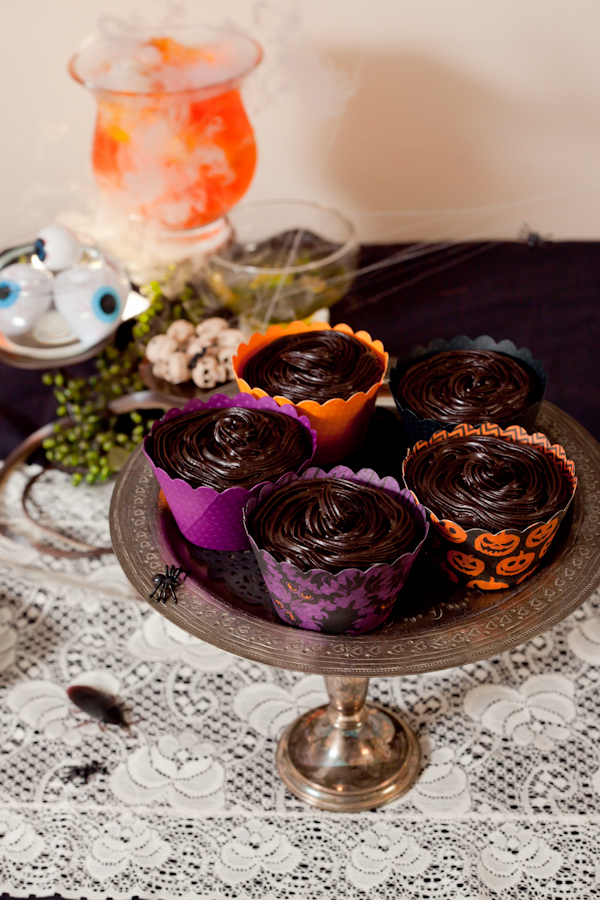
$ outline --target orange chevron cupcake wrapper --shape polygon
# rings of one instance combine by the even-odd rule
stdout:
[[[438,517],[433,510],[427,509],[432,527],[425,548],[443,576],[454,583],[485,592],[508,589],[517,586],[534,574],[547,560],[547,555],[575,493],[577,485],[574,462],[568,458],[563,447],[550,441],[543,433],[530,434],[518,425],[503,429],[491,422],[475,427],[464,423],[449,431],[438,431],[427,441],[419,441],[409,450],[403,464],[403,476],[409,460],[425,447],[444,441],[453,436],[490,435],[506,440],[536,447],[551,458],[570,486],[570,498],[564,509],[555,514],[549,520],[537,522],[523,531],[513,529],[491,532],[476,528],[465,529],[458,523]],[[417,495],[410,491],[418,502]]]
[[[237,383],[241,390],[258,398],[267,395],[265,391],[249,384],[243,377],[244,366],[249,358],[269,343],[282,336],[309,331],[333,330],[352,335],[370,347],[382,362],[383,370],[382,377],[365,392],[357,392],[347,400],[335,398],[323,403],[308,399],[292,405],[310,420],[311,426],[317,433],[317,448],[313,464],[325,464],[338,462],[359,449],[364,439],[375,404],[377,392],[383,381],[388,362],[388,356],[381,341],[372,339],[366,331],[354,332],[350,326],[342,323],[333,327],[326,323],[316,322],[307,325],[301,321],[295,321],[286,326],[272,325],[264,335],[260,333],[253,334],[247,344],[242,344],[233,358],[233,367]],[[273,396],[278,405],[293,403],[284,396]]]

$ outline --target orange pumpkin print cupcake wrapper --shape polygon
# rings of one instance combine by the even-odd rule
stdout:
[[[551,443],[543,433],[530,434],[518,425],[503,429],[496,425],[488,423],[475,427],[464,423],[449,431],[438,431],[427,441],[419,441],[408,452],[403,465],[403,474],[409,459],[425,447],[446,440],[452,436],[492,435],[517,443],[523,443],[537,447],[551,458],[570,486],[570,498],[565,507],[546,521],[540,521],[524,530],[506,529],[494,533],[476,528],[465,529],[460,524],[439,517],[428,508],[428,515],[432,526],[426,548],[443,576],[454,583],[484,591],[503,590],[520,584],[536,572],[543,562],[575,493],[577,482],[574,465],[560,445]]]
[[[244,366],[248,359],[269,343],[282,336],[311,331],[334,330],[354,336],[372,349],[381,361],[383,369],[381,378],[365,392],[357,392],[348,399],[334,398],[322,404],[310,399],[295,403],[283,396],[273,396],[278,405],[291,404],[309,419],[311,426],[317,433],[317,448],[313,463],[322,464],[337,462],[347,457],[361,446],[375,405],[377,392],[383,382],[388,363],[388,356],[381,341],[372,339],[366,331],[355,332],[347,324],[339,324],[333,327],[326,323],[316,322],[309,324],[299,321],[295,321],[286,326],[278,325],[270,326],[266,334],[254,333],[247,344],[241,344],[232,360],[234,372],[239,389],[256,397],[268,396],[265,391],[249,384],[242,376]]]

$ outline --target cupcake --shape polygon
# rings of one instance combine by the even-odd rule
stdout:
[[[491,421],[504,428],[515,424],[530,431],[534,424],[545,389],[547,378],[539,361],[535,361],[525,348],[518,349],[509,341],[495,342],[487,336],[478,337],[475,342],[461,335],[450,342],[432,341],[428,348],[416,348],[409,359],[394,369],[390,375],[390,387],[410,440],[427,439],[436,431],[464,423],[475,425]]]
[[[183,410],[171,409],[154,426],[144,442],[144,450],[181,532],[192,543],[209,549],[228,551],[248,549],[249,545],[243,526],[241,512],[248,500],[266,483],[277,480],[286,473],[303,471],[314,456],[316,437],[306,417],[298,415],[292,406],[281,408],[269,397],[258,399],[243,393],[231,398],[216,393],[206,402],[195,399],[187,403]]]
[[[233,366],[239,388],[257,397],[271,396],[281,405],[294,404],[300,413],[306,415],[317,433],[318,443],[315,463],[331,463],[347,457],[361,446],[375,405],[376,395],[385,375],[388,357],[380,341],[373,341],[365,331],[354,333],[350,327],[342,324],[331,328],[328,324],[293,322],[288,327],[272,326],[266,333],[253,335],[248,344],[242,344],[233,360]]]
[[[461,425],[451,432],[439,431],[427,442],[418,442],[409,452],[403,464],[404,481],[417,500],[428,509],[432,526],[428,547],[444,575],[452,582],[484,590],[505,589],[519,584],[532,575],[543,562],[576,490],[577,481],[573,462],[568,460],[562,446],[552,445],[542,433],[530,434],[515,425],[506,431],[493,424],[478,426]]]
[[[364,469],[356,473],[344,466],[337,466],[328,474],[317,468],[310,468],[301,476],[284,476],[277,485],[265,485],[257,498],[252,499],[244,511],[245,526],[277,613],[286,622],[301,628],[335,634],[360,634],[374,629],[386,621],[427,534],[428,526],[424,509],[391,477],[380,479],[373,470]]]

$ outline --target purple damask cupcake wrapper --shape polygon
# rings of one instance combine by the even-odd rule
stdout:
[[[548,377],[540,360],[534,359],[531,351],[523,347],[518,349],[514,343],[507,339],[497,342],[488,335],[482,335],[473,340],[462,334],[448,341],[440,339],[431,340],[427,347],[417,346],[413,348],[406,359],[400,362],[390,371],[390,387],[396,406],[404,425],[410,446],[421,440],[428,440],[435,432],[453,427],[435,420],[422,418],[410,409],[403,407],[396,395],[396,389],[405,370],[422,358],[451,350],[489,350],[510,356],[518,360],[530,369],[539,381],[539,391],[535,401],[524,414],[509,424],[521,426],[529,432],[533,429],[547,385]]]
[[[153,426],[151,434],[144,439],[144,450],[180,530],[186,539],[197,546],[220,551],[234,551],[250,549],[250,545],[242,522],[242,511],[250,498],[257,495],[270,482],[262,482],[250,489],[232,487],[220,492],[211,487],[203,486],[194,488],[182,479],[172,478],[162,469],[155,465],[151,455],[151,437],[162,422],[200,409],[238,407],[270,410],[297,419],[312,435],[312,454],[299,471],[309,466],[316,448],[316,433],[311,427],[307,417],[299,416],[294,406],[280,407],[270,396],[258,399],[247,393],[240,393],[232,397],[217,393],[206,401],[192,399],[181,409],[175,408],[168,410],[163,418]]]
[[[243,515],[248,536],[278,615],[287,623],[304,629],[334,634],[360,634],[371,631],[384,623],[391,613],[399,593],[424,542],[429,528],[425,511],[414,499],[410,492],[401,488],[397,481],[391,477],[381,478],[371,469],[363,469],[356,473],[344,466],[337,466],[327,473],[318,468],[309,468],[300,476],[286,475],[274,485],[267,485],[248,504]],[[252,535],[252,515],[276,487],[299,479],[340,478],[380,488],[394,498],[413,516],[417,530],[417,545],[411,552],[405,553],[389,564],[376,564],[365,570],[350,568],[334,573],[321,569],[302,570],[290,563],[280,563],[267,551],[257,546]]]

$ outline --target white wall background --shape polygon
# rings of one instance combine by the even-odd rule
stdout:
[[[598,0],[210,0],[190,0],[171,5],[190,19],[218,25],[229,19],[247,29],[266,47],[265,63],[248,84],[247,103],[258,138],[260,162],[248,199],[294,197],[326,200],[353,216],[364,240],[515,238],[524,222],[556,239],[600,238],[600,7]],[[88,155],[94,120],[94,100],[66,74],[66,62],[84,38],[95,32],[100,15],[128,17],[139,11],[147,20],[165,15],[165,2],[145,0],[0,0],[0,115],[2,142],[0,177],[0,248],[68,210],[85,210],[93,195]]]

